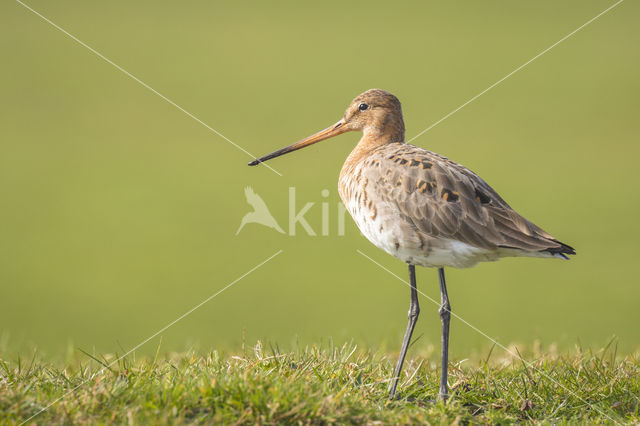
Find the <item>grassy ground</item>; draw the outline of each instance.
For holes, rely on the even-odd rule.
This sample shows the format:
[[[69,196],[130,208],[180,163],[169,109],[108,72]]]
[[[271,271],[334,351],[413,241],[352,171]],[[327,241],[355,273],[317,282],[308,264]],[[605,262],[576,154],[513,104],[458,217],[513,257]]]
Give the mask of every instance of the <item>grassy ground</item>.
[[[577,349],[570,354],[553,354],[553,350],[530,350],[522,355],[533,363],[526,365],[518,359],[491,355],[484,359],[462,361],[450,365],[452,396],[448,403],[435,402],[439,372],[434,361],[417,356],[407,364],[400,384],[400,400],[388,401],[386,391],[395,355],[364,351],[352,345],[325,348],[309,347],[294,353],[281,353],[275,348],[268,349],[259,344],[251,351],[234,355],[213,352],[201,355],[191,352],[170,355],[163,359],[134,360],[124,359],[105,369],[110,357],[75,364],[62,369],[36,361],[1,361],[0,390],[0,422],[22,422],[71,389],[78,387],[31,421],[44,424],[89,422],[108,423],[291,423],[441,423],[496,422],[553,423],[575,422],[637,423],[640,419],[640,358],[636,356],[617,357],[614,349],[609,347],[596,352]]]

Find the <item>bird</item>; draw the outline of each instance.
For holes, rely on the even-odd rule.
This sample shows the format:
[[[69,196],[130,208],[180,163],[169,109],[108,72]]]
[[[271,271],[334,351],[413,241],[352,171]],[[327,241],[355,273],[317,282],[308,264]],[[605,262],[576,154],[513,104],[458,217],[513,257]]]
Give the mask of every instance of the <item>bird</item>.
[[[243,216],[241,223],[235,235],[238,235],[244,226],[248,223],[258,223],[276,230],[281,233],[285,233],[284,232],[270,212],[263,199],[250,187],[245,187],[245,196],[247,203],[253,207],[254,211],[248,213]]]
[[[350,131],[362,132],[362,137],[348,156],[339,174],[338,187],[340,197],[361,232],[374,245],[408,265],[410,292],[410,304],[407,327],[388,391],[390,399],[396,398],[398,382],[414,329],[420,312],[415,267],[437,268],[441,299],[439,313],[441,324],[441,373],[438,398],[446,402],[449,397],[447,378],[451,308],[445,277],[445,268],[468,268],[485,261],[495,261],[505,257],[531,257],[567,259],[576,253],[572,247],[560,241],[513,210],[493,188],[474,172],[442,155],[405,142],[405,126],[400,102],[396,96],[382,89],[369,89],[352,100],[341,119],[331,126],[306,138],[250,162],[252,166]]]

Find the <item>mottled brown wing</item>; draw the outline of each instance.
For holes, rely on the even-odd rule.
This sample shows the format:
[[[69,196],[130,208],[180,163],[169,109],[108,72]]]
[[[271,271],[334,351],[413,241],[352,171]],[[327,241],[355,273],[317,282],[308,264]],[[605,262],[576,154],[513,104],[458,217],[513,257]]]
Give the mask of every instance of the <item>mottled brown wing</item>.
[[[367,178],[373,192],[384,201],[396,206],[398,213],[411,222],[417,230],[431,237],[448,238],[464,242],[477,247],[492,249],[506,247],[532,251],[569,252],[570,248],[557,241],[550,235],[518,214],[482,179],[466,168],[440,155],[409,144],[392,143],[378,148],[366,161],[371,163],[363,171],[363,176]]]

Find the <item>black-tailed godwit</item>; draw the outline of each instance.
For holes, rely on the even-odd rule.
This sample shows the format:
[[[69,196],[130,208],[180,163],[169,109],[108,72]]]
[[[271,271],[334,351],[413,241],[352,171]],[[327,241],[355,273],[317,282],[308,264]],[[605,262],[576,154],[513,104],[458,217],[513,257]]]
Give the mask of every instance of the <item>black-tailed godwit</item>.
[[[482,261],[494,261],[504,257],[516,256],[568,258],[566,254],[575,254],[574,249],[558,240],[514,211],[486,182],[473,172],[441,155],[404,142],[405,130],[400,102],[393,94],[379,89],[371,89],[356,97],[347,109],[342,119],[330,127],[298,142],[250,162],[251,166],[349,131],[360,131],[364,134],[345,162],[339,176],[339,195],[361,231],[373,244],[409,265],[411,296],[408,324],[389,391],[391,399],[395,396],[402,367],[419,312],[415,265],[438,268],[441,296],[440,316],[442,324],[441,355],[442,368],[439,398],[446,400],[448,396],[447,378],[449,326],[451,310],[444,275],[444,267],[468,268]]]

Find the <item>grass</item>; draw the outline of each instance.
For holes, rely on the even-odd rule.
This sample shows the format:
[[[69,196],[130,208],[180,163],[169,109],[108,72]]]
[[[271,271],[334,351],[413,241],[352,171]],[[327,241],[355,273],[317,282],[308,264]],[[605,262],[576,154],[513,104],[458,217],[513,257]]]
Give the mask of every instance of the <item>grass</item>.
[[[361,349],[351,343],[340,347],[310,347],[284,354],[276,348],[265,349],[259,342],[251,353],[223,354],[216,351],[200,354],[192,351],[167,355],[163,358],[136,360],[126,358],[105,369],[117,355],[75,363],[61,368],[34,359],[30,362],[0,360],[0,423],[22,422],[62,395],[77,387],[33,420],[38,423],[124,423],[135,424],[158,423],[246,423],[257,424],[294,423],[502,423],[507,422],[540,423],[637,423],[640,419],[640,358],[636,356],[617,357],[612,345],[595,352],[576,348],[572,353],[554,354],[553,350],[528,349],[522,356],[532,364],[525,364],[517,358],[488,355],[483,359],[461,361],[450,365],[451,400],[446,404],[436,401],[438,377],[437,360],[418,356],[406,364],[399,390],[400,400],[387,400],[387,386],[396,354],[383,354]]]

